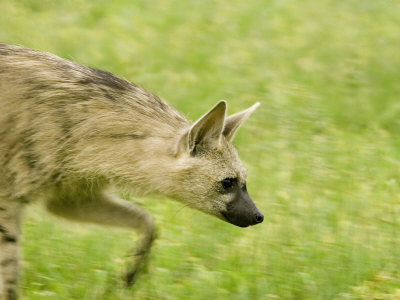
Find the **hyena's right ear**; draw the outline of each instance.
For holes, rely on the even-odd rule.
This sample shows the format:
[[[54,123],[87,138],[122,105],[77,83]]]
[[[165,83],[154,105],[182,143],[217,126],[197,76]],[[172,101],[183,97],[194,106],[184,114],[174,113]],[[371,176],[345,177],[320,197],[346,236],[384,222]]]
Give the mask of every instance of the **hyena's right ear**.
[[[261,103],[257,102],[249,108],[245,110],[230,116],[226,118],[223,134],[227,140],[231,141],[233,138],[237,130],[240,126],[256,109],[260,104]]]
[[[188,152],[192,155],[196,154],[196,149],[199,145],[205,147],[210,148],[214,148],[218,147],[223,130],[225,125],[226,109],[227,105],[225,100],[221,100],[208,112],[196,121],[190,128],[181,138],[178,145],[177,150],[177,155],[183,152]]]

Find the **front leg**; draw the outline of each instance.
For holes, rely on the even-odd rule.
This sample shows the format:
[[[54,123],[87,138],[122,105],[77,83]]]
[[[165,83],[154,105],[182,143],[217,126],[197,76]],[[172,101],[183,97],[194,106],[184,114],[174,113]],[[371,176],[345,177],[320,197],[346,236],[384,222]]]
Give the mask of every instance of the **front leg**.
[[[134,254],[134,262],[129,267],[125,279],[128,286],[132,285],[135,275],[143,264],[150,249],[155,236],[155,228],[152,216],[145,210],[139,206],[104,193],[97,193],[92,195],[79,196],[65,195],[61,198],[52,199],[47,202],[47,207],[49,211],[55,214],[73,220],[94,223],[104,225],[132,228],[140,234],[140,238],[137,244]]]
[[[0,197],[0,299],[9,300],[14,300],[18,298],[17,288],[18,278],[18,266],[19,252],[18,245],[20,229],[20,216],[22,208],[22,204],[18,200]]]
[[[150,251],[152,243],[156,237],[155,234],[154,225],[152,224],[151,233],[150,231],[143,233],[134,250],[133,251],[133,255],[134,259],[132,261],[129,265],[124,279],[127,286],[131,286],[134,282],[135,276],[141,268],[145,262],[148,255]]]

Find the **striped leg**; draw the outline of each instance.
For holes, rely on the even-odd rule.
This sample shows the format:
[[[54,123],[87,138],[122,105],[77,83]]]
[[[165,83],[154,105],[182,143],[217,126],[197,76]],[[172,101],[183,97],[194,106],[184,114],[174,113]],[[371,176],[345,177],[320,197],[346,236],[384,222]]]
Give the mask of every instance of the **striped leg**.
[[[132,263],[129,267],[125,279],[127,286],[132,284],[135,276],[142,266],[151,247],[155,235],[154,230],[154,224],[151,215],[145,210],[139,206],[103,193],[91,195],[83,195],[65,196],[61,199],[52,199],[47,202],[47,206],[48,210],[57,215],[70,219],[83,222],[89,222],[98,224],[131,228],[140,234],[140,239],[138,242]]]
[[[20,229],[20,217],[22,206],[19,202],[8,199],[0,198],[0,299],[9,300],[13,300],[18,298],[17,293],[18,285],[17,287],[18,277],[18,259],[19,253],[18,244]]]

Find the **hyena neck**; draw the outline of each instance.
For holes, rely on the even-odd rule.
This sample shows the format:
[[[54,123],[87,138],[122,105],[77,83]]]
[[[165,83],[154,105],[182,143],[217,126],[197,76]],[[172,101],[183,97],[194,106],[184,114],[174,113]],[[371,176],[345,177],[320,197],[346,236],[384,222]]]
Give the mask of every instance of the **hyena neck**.
[[[181,164],[182,158],[175,155],[176,143],[180,140],[176,138],[178,133],[170,137],[150,136],[135,143],[136,148],[130,152],[126,152],[123,160],[119,159],[119,163],[113,166],[111,177],[116,184],[121,186],[137,195],[150,194],[156,194],[169,195],[171,186],[175,186],[170,182],[174,182],[176,178],[186,166]],[[111,169],[107,168],[106,173]],[[114,178],[113,174],[117,175]]]
[[[83,171],[90,176],[105,178],[111,183],[125,187],[137,194],[150,193],[157,193],[166,194],[165,188],[178,167],[176,153],[176,148],[180,139],[190,128],[189,122],[174,109],[160,99],[138,87],[133,86],[132,91],[124,94],[118,100],[120,104],[111,107],[107,105],[106,111],[97,113],[93,112],[93,119],[86,120],[82,129],[76,128],[75,133],[82,132],[82,136],[78,140],[72,153],[72,165],[75,170]]]

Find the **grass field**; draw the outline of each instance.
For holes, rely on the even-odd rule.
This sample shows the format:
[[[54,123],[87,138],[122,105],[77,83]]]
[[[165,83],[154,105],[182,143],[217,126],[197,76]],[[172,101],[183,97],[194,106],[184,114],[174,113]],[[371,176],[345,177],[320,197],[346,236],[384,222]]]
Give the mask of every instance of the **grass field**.
[[[235,227],[166,199],[130,199],[141,204],[154,213],[160,232],[145,272],[132,289],[124,289],[119,279],[136,236],[130,232],[63,222],[47,214],[36,204],[27,211],[24,225],[23,261],[20,290],[25,299],[356,299],[400,299],[400,3],[394,0],[292,1],[241,0],[221,1],[158,1],[10,0],[0,0],[0,41],[40,49],[94,67],[110,71],[137,83],[162,97],[194,121],[220,99],[228,99],[231,114],[260,101],[262,106],[245,124],[236,137],[235,144],[248,171],[248,190],[266,217],[263,224],[245,229]]]

